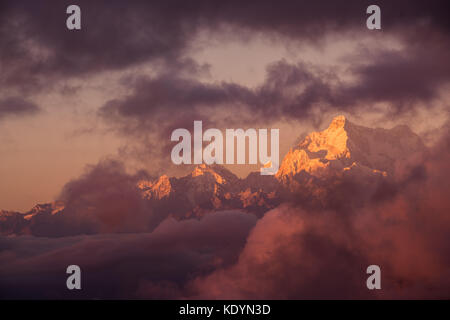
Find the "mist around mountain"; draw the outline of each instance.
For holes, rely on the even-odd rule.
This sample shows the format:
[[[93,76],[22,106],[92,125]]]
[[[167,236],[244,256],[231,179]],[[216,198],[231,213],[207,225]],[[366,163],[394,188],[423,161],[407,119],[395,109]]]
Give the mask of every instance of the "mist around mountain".
[[[188,175],[178,178],[165,176],[152,177],[143,171],[130,175],[121,163],[114,161],[101,162],[81,177],[66,184],[57,202],[37,205],[26,213],[1,211],[0,218],[0,298],[59,298],[240,299],[388,299],[447,298],[450,286],[450,247],[448,239],[450,228],[448,191],[450,178],[450,140],[447,135],[433,148],[427,150],[418,136],[405,126],[398,126],[391,129],[375,129],[359,126],[339,115],[325,130],[312,133],[288,152],[275,176],[263,176],[255,172],[242,179],[220,166],[198,166]],[[84,273],[83,290],[75,293],[65,290],[65,268],[71,264],[79,264]],[[382,290],[367,290],[365,269],[372,264],[380,265],[382,272]]]
[[[150,232],[164,219],[172,217],[178,220],[201,217],[211,212],[225,210],[240,210],[261,217],[269,210],[285,202],[298,202],[326,210],[338,195],[350,203],[362,203],[381,186],[393,182],[396,168],[425,152],[425,147],[420,138],[406,126],[397,126],[389,130],[368,128],[354,124],[342,116],[336,116],[327,129],[309,134],[302,142],[291,148],[282,161],[280,168],[275,176],[264,176],[255,171],[242,180],[221,165],[197,165],[189,175],[179,178],[163,175],[153,179],[144,172],[128,177],[118,163],[101,164],[88,176],[68,183],[62,193],[62,199],[51,203],[37,205],[26,213],[0,211],[0,232],[5,235],[12,234],[29,234],[37,236],[56,237],[71,235],[119,232]],[[365,193],[345,194],[348,182],[364,189]],[[118,177],[113,177],[115,169],[119,171]],[[99,180],[90,184],[90,178]]]

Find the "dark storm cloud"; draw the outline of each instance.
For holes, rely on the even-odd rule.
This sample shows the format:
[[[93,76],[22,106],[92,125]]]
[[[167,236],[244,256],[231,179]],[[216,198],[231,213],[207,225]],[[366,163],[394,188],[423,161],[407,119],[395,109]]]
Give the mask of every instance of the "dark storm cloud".
[[[355,81],[350,83],[343,81],[340,74],[331,68],[309,65],[304,63],[290,64],[285,61],[274,62],[267,67],[265,80],[259,87],[251,88],[229,82],[207,84],[194,77],[174,71],[160,73],[152,78],[139,78],[124,84],[133,91],[129,96],[111,101],[102,107],[99,114],[111,123],[112,127],[135,137],[142,137],[145,132],[156,132],[158,144],[167,139],[173,129],[181,127],[190,128],[194,120],[203,120],[205,126],[210,122],[216,126],[248,126],[256,121],[270,124],[277,120],[317,118],[315,111],[364,111],[379,102],[387,103],[392,113],[411,110],[417,107],[417,103],[430,103],[439,96],[443,85],[448,84],[450,77],[450,66],[446,54],[450,48],[448,24],[441,11],[445,6],[444,2],[436,1],[425,5],[420,2],[383,2],[377,3],[382,7],[383,31],[404,41],[404,47],[398,50],[377,48],[375,45],[360,49],[344,61],[348,65],[348,71]],[[275,4],[263,1],[259,3],[234,5],[228,2],[214,8],[196,3],[181,15],[188,21],[200,21],[198,28],[214,29],[222,22],[242,30],[242,35],[257,31],[270,36],[317,41],[325,34],[348,30],[355,31],[358,36],[364,36],[367,3],[357,1],[338,4],[330,2],[284,2]],[[220,119],[216,115],[224,110],[230,111]],[[149,144],[152,139],[145,138],[145,143]],[[149,149],[155,151],[158,147],[153,145]],[[375,33],[368,33],[366,37],[370,37]]]
[[[34,88],[49,84],[56,79],[94,73],[104,70],[116,70],[145,61],[166,62],[166,66],[174,63],[184,56],[198,30],[219,30],[223,25],[241,29],[236,34],[246,34],[254,32],[261,32],[277,37],[316,40],[326,33],[355,29],[365,30],[365,10],[370,3],[365,1],[347,1],[339,3],[332,1],[261,1],[242,4],[241,0],[216,3],[209,1],[167,1],[77,1],[82,10],[82,30],[70,32],[65,26],[66,15],[65,9],[72,2],[64,1],[35,2],[31,1],[3,1],[0,21],[0,60],[3,67],[1,81],[3,85]],[[447,33],[450,25],[446,16],[446,1],[395,1],[379,1],[383,14],[383,28],[393,32],[420,25],[420,29],[414,28],[413,35],[422,34],[421,29]]]
[[[157,78],[141,78],[131,83],[130,87],[134,90],[134,94],[123,100],[113,100],[109,102],[103,107],[101,111],[107,117],[109,112],[125,118],[131,118],[150,117],[160,112],[166,112],[171,113],[175,109],[181,109],[192,110],[192,107],[202,106],[206,107],[215,106],[222,104],[237,103],[244,101],[252,96],[252,92],[243,87],[233,84],[223,83],[219,85],[209,84],[204,84],[193,79],[181,78],[175,75],[163,75]]]
[[[291,64],[283,60],[267,66],[265,81],[259,87],[251,88],[227,82],[215,83],[204,83],[194,78],[183,77],[172,73],[153,77],[143,77],[128,81],[125,85],[131,89],[132,93],[124,98],[111,100],[100,109],[99,115],[127,134],[141,135],[147,131],[158,132],[164,139],[170,135],[170,131],[178,127],[191,127],[193,120],[211,120],[210,115],[223,110],[231,110],[226,116],[214,124],[220,127],[225,120],[227,125],[243,125],[257,121],[273,122],[284,118],[291,119],[300,119],[308,117],[318,108],[323,111],[348,111],[361,110],[379,102],[387,102],[393,112],[415,108],[418,102],[430,102],[439,97],[442,86],[450,81],[450,64],[445,56],[447,44],[438,44],[428,43],[425,49],[419,46],[412,47],[407,50],[377,50],[371,53],[364,50],[354,54],[349,69],[355,81],[348,83],[342,80],[333,70],[317,67],[303,63]]]
[[[154,10],[142,1],[133,3],[113,1],[95,2],[81,1],[77,3],[82,9],[82,30],[70,32],[65,26],[66,8],[72,2],[62,1],[48,1],[47,3],[25,2],[10,2],[5,5],[6,9],[2,12],[1,43],[2,49],[0,58],[5,64],[6,69],[2,76],[3,82],[7,85],[16,85],[26,88],[51,82],[55,78],[62,78],[108,70],[118,69],[144,61],[161,58],[175,61],[186,42],[187,34],[194,26],[188,25],[182,29],[182,21],[178,21],[176,15],[160,14],[159,10]]]
[[[232,113],[226,117],[227,124],[234,122],[253,121],[257,119],[277,120],[285,116],[299,118],[309,112],[314,105],[319,102],[331,102],[336,99],[334,89],[329,81],[335,79],[334,74],[328,74],[328,78],[323,75],[316,75],[308,65],[302,64],[295,65],[289,64],[285,61],[281,61],[268,66],[265,83],[255,89],[232,83],[226,82],[208,84],[192,78],[181,77],[177,74],[166,74],[152,78],[144,77],[130,81],[126,85],[133,90],[131,94],[121,99],[114,99],[105,104],[99,111],[99,115],[105,119],[115,121],[121,125],[123,130],[130,133],[151,130],[156,126],[160,129],[166,127],[174,128],[174,124],[182,122],[188,123],[197,118],[203,120],[216,110],[225,109],[232,107],[241,107],[249,113]],[[169,131],[163,129],[162,133],[166,135]]]
[[[178,123],[183,119],[190,121],[196,117],[201,117],[202,110],[214,109],[235,104],[255,105],[257,97],[254,92],[245,87],[232,83],[206,84],[194,79],[180,77],[176,74],[166,74],[154,78],[142,77],[127,84],[134,92],[125,98],[112,100],[105,104],[99,111],[100,116],[108,120],[117,121],[130,130],[129,125],[136,125],[138,130],[151,130],[153,125],[162,126],[160,125],[170,126],[173,122]]]
[[[439,96],[439,90],[450,81],[450,63],[445,57],[450,48],[450,43],[436,43],[425,40],[421,45],[410,46],[400,51],[376,50],[372,53],[366,51],[353,56],[357,60],[350,68],[354,76],[358,79],[357,83],[351,86],[343,86],[340,90],[338,103],[346,105],[358,102],[389,102],[393,108],[399,110],[416,102],[430,102]]]
[[[35,114],[39,112],[40,108],[35,104],[20,97],[11,97],[0,100],[0,120],[7,117],[12,116],[19,116]]]

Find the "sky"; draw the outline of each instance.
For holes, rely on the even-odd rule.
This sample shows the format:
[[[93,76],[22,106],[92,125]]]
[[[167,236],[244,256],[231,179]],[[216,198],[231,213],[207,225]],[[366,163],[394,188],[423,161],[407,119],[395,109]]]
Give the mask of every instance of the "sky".
[[[201,0],[128,1],[106,0],[51,1],[1,0],[0,5],[0,209],[26,212],[36,205],[62,199],[65,208],[45,207],[35,216],[0,213],[0,298],[57,298],[290,299],[315,298],[400,299],[435,298],[448,299],[450,284],[449,231],[450,89],[450,28],[448,1],[380,0],[375,2],[381,9],[381,30],[369,30],[366,25],[368,1],[295,0],[225,1]],[[425,143],[413,143],[421,152],[398,162],[383,154],[378,155],[394,167],[385,180],[370,168],[370,176],[356,164],[355,174],[318,177],[301,171],[293,180],[304,185],[286,185],[273,179],[275,192],[239,190],[241,181],[220,168],[222,174],[237,184],[218,186],[213,175],[173,180],[173,192],[165,199],[144,198],[137,183],[165,175],[179,177],[188,174],[194,166],[173,164],[170,157],[174,143],[169,139],[173,130],[184,127],[192,132],[194,120],[202,120],[204,128],[276,128],[280,130],[280,159],[311,131],[324,130],[338,114],[357,125],[390,129],[398,125],[408,125]],[[66,287],[66,266],[79,264],[83,271],[83,291],[69,291]],[[367,290],[365,269],[369,264],[381,265],[383,290]],[[237,207],[215,207],[216,187],[234,189]],[[76,3],[81,9],[81,30],[68,30],[66,6]],[[419,141],[405,127],[385,133],[384,147],[395,138]],[[242,179],[260,167],[248,165],[225,166]],[[273,201],[253,212],[243,204],[260,196]],[[251,177],[244,182],[255,188],[259,180]],[[404,149],[393,142],[394,154]]]
[[[65,26],[67,1],[46,2],[42,5],[29,1],[2,1],[0,29],[0,154],[0,209],[26,211],[36,204],[57,199],[63,186],[103,159],[121,159],[130,172],[144,168],[152,174],[183,175],[191,169],[185,166],[177,167],[170,163],[170,133],[177,128],[192,129],[194,120],[203,120],[205,128],[280,128],[280,158],[306,133],[325,128],[334,116],[343,114],[356,123],[369,126],[390,128],[397,124],[407,124],[430,145],[437,140],[439,130],[448,120],[448,93],[450,66],[447,55],[449,47],[449,24],[442,8],[446,1],[432,1],[426,5],[418,1],[379,2],[382,12],[382,30],[368,30],[365,25],[367,4],[363,1],[348,1],[344,3],[293,1],[265,1],[249,4],[231,1],[215,5],[205,0],[187,4],[181,1],[154,2],[134,1],[128,6],[119,1],[78,1],[82,13],[81,30],[68,30]],[[229,166],[231,170],[244,178],[255,166]]]

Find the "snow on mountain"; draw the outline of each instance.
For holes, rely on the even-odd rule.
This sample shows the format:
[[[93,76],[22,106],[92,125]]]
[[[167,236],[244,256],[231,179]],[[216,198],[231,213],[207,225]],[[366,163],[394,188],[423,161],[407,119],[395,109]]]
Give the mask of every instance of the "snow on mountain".
[[[317,177],[325,177],[331,174],[341,173],[348,174],[358,172],[359,174],[392,175],[395,169],[396,162],[405,160],[416,153],[422,152],[425,148],[419,136],[415,134],[406,126],[397,126],[391,129],[369,128],[353,124],[342,115],[334,118],[328,128],[319,132],[312,132],[300,143],[289,151],[282,162],[276,177],[279,181],[287,183],[301,172]]]

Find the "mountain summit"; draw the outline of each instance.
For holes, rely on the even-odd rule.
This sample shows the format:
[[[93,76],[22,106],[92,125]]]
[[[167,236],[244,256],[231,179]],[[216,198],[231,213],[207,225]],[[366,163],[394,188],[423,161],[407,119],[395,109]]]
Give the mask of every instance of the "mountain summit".
[[[369,128],[354,124],[341,115],[334,118],[327,129],[309,134],[303,141],[289,151],[283,160],[276,177],[279,181],[287,182],[300,173],[304,173],[318,177],[335,173],[358,170],[360,172],[388,175],[393,174],[397,161],[402,161],[410,157],[415,153],[422,152],[425,148],[420,138],[407,127],[403,125],[397,126],[391,129]]]

